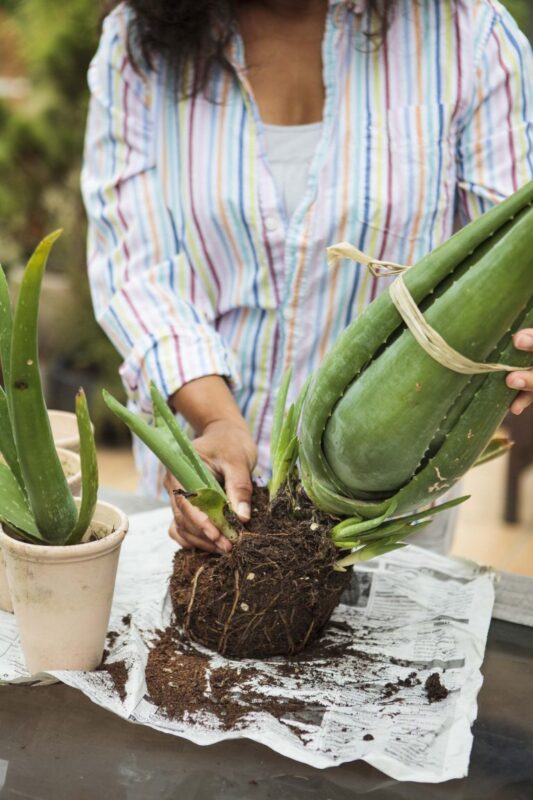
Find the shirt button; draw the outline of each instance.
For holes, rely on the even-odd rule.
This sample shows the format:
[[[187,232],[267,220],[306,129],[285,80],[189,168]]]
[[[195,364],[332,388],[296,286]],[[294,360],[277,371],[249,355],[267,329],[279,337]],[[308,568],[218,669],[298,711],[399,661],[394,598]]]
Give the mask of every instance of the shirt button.
[[[278,219],[274,216],[268,216],[265,220],[265,226],[268,231],[273,231],[277,229],[278,225]]]

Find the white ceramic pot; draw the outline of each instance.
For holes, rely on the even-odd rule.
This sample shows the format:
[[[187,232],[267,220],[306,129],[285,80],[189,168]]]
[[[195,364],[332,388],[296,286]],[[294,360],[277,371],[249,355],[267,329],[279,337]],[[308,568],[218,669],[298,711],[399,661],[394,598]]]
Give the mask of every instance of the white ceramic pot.
[[[57,447],[57,449],[70,490],[73,496],[78,496],[81,492],[81,473],[80,458],[77,453]],[[0,610],[12,613],[13,609],[5,571],[4,561],[0,546]]]
[[[48,414],[51,426],[54,441],[57,447],[77,452],[79,452],[80,446],[76,415],[71,412],[55,410],[49,410]]]
[[[85,537],[96,536],[95,540],[71,546],[45,546],[29,544],[15,539],[0,530],[0,543],[4,554],[7,576],[26,665],[31,674],[49,670],[93,670],[101,662],[110,613],[120,548],[128,527],[128,520],[124,513],[110,504],[98,502],[91,529]]]
[[[59,456],[68,485],[73,496],[79,496],[81,492],[81,470],[80,457],[77,452],[57,446],[56,449]]]

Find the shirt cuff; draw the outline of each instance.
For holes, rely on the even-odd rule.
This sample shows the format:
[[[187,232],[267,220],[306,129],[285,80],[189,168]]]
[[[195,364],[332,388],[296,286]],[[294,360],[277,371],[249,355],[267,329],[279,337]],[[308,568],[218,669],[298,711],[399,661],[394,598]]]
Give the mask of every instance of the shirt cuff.
[[[130,352],[120,369],[120,374],[130,401],[143,413],[151,414],[150,384],[153,382],[162,395],[168,398],[185,384],[197,378],[213,375],[224,377],[231,383],[232,389],[239,388],[240,383],[235,355],[225,346],[221,337],[215,331],[181,332],[171,330],[164,333],[143,338]]]

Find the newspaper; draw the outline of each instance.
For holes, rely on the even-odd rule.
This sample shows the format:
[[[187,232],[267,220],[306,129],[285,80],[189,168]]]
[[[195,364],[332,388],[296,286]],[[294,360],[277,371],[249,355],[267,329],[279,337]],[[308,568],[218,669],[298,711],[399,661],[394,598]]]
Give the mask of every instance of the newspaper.
[[[493,618],[530,627],[533,627],[533,580],[529,577],[503,571],[497,573],[496,596],[493,612]]]
[[[167,589],[172,557],[176,546],[168,537],[169,510],[158,510],[133,515],[121,554],[110,628],[119,635],[111,637],[109,662],[124,660],[129,671],[124,702],[119,699],[108,672],[55,672],[30,678],[25,673],[13,616],[0,611],[0,680],[8,682],[45,682],[57,679],[84,692],[91,700],[127,720],[205,745],[226,739],[247,737],[295,760],[321,769],[360,758],[395,779],[437,783],[467,775],[472,739],[471,727],[477,714],[477,695],[482,683],[481,667],[494,598],[494,574],[472,563],[443,557],[410,545],[369,563],[353,577],[359,588],[347,591],[326,633],[330,642],[349,642],[345,658],[315,660],[309,668],[302,663],[298,678],[291,677],[285,659],[232,661],[198,648],[209,655],[209,669],[230,665],[238,670],[252,665],[257,678],[254,691],[272,696],[277,693],[290,708],[290,698],[298,699],[309,713],[291,713],[277,718],[265,712],[253,712],[227,731],[211,713],[186,715],[185,720],[171,720],[149,700],[145,678],[145,666],[156,629],[164,629],[170,623],[171,611]],[[424,687],[427,677],[437,672],[450,694],[440,702],[429,703]],[[238,703],[239,686],[236,680],[235,695]],[[122,619],[131,614],[129,625]]]

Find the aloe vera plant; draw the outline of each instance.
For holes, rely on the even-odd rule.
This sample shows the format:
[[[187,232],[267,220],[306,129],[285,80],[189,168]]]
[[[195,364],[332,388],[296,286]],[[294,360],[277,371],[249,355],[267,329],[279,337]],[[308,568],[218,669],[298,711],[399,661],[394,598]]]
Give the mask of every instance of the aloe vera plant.
[[[224,490],[199,456],[186,435],[181,429],[168,405],[153,383],[150,388],[154,414],[154,425],[150,425],[143,419],[126,408],[104,389],[103,396],[107,405],[152,451],[182,485],[192,503],[206,512],[213,523],[232,541],[237,540],[237,534],[226,515],[229,507],[229,502]]]
[[[393,546],[401,531],[390,517],[404,515],[444,494],[475,462],[487,460],[506,448],[499,442],[490,442],[517,391],[507,387],[502,371],[471,376],[450,370],[426,353],[409,331],[387,292],[379,296],[344,332],[312,379],[303,407],[300,434],[300,467],[304,488],[317,506],[330,513],[350,517],[354,534],[358,529],[364,542],[371,536],[384,547]],[[513,348],[512,332],[533,325],[533,181],[451,237],[405,273],[405,285],[429,323],[456,350],[472,360],[510,364],[520,369],[531,367],[531,354]],[[348,542],[348,525],[341,540]],[[373,521],[371,535],[366,521]]]
[[[79,431],[82,480],[82,499],[78,510],[69,488],[54,443],[43,393],[39,367],[37,329],[40,290],[49,252],[62,231],[55,231],[40,242],[25,268],[14,315],[11,306],[5,274],[0,267],[0,360],[5,388],[0,387],[0,452],[5,463],[0,464],[0,522],[30,542],[54,545],[76,544],[80,541],[90,524],[96,504],[98,479],[95,444],[84,391],[79,389],[75,405]]]
[[[338,570],[403,546],[405,538],[428,524],[433,516],[466,500],[465,496],[427,509],[428,505],[450,489],[469,468],[502,454],[510,446],[505,440],[492,438],[517,391],[507,387],[502,372],[466,376],[443,365],[423,350],[405,324],[387,292],[381,295],[348,327],[290,409],[285,410],[291,374],[284,375],[275,405],[271,442],[272,476],[268,486],[271,502],[298,474],[307,494],[317,508],[341,520],[332,523],[331,536],[340,553]],[[511,333],[533,324],[533,182],[453,236],[406,272],[405,284],[431,326],[439,331],[449,345],[469,358],[526,368],[531,365],[531,354],[514,350]],[[149,426],[108,395],[105,401],[155,453],[191,495],[192,499],[233,542],[238,536],[226,517],[227,497],[179,427],[163,397],[152,386],[155,426]]]
[[[215,526],[219,528],[230,541],[236,542],[238,535],[229,519],[231,515],[228,497],[219,483],[204,463],[179,425],[168,405],[156,386],[152,383],[150,390],[154,415],[154,424],[150,425],[140,416],[130,411],[104,389],[103,396],[106,404],[152,451],[183,487],[191,503],[205,512]],[[298,454],[297,428],[306,388],[301,392],[296,403],[290,405],[286,413],[286,405],[292,370],[288,370],[282,380],[275,405],[271,443],[272,476],[268,485],[270,500],[274,499],[295,473]]]

